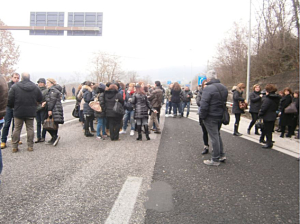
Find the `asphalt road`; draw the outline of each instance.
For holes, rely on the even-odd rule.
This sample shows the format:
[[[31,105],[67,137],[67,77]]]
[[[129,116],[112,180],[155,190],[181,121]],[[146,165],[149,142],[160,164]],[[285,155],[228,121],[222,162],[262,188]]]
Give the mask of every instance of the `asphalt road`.
[[[298,162],[292,157],[273,150],[263,150],[260,145],[224,132],[222,133],[228,161],[218,167],[208,167],[203,164],[203,160],[210,157],[201,155],[203,143],[200,127],[197,122],[184,118],[161,118],[161,124],[164,128],[162,135],[150,134],[151,140],[146,142],[144,134],[142,142],[138,142],[128,134],[120,136],[120,141],[115,142],[84,137],[80,123],[70,116],[74,103],[64,105],[66,117],[70,115],[69,121],[60,126],[59,133],[61,139],[56,148],[42,143],[35,144],[33,153],[26,150],[26,137],[22,138],[23,142],[18,153],[11,153],[11,147],[2,150],[4,166],[3,172],[0,177],[0,223],[141,223],[282,223],[299,223],[299,179]]]

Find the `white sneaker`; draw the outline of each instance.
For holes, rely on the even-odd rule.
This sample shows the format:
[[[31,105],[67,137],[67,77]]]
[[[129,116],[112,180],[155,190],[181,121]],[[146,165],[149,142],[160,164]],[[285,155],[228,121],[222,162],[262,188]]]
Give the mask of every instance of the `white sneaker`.
[[[174,115],[172,114],[170,114],[169,117],[174,117]]]
[[[120,134],[126,134],[126,130],[122,129],[123,130],[118,133]]]
[[[133,130],[130,131],[130,136],[134,136],[135,131]]]
[[[169,117],[169,115],[167,114],[165,114],[165,117]]]

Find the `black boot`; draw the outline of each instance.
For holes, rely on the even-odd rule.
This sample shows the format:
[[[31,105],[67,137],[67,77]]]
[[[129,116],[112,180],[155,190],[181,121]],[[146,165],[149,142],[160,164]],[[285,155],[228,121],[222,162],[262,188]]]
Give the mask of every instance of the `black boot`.
[[[91,133],[90,134],[89,130],[85,130],[85,136],[88,137],[93,137],[95,135]]]
[[[234,131],[233,135],[238,136],[242,136],[242,134],[238,132],[238,126],[236,123],[234,127]]]
[[[260,135],[260,132],[259,134],[258,129],[259,128],[255,127],[255,135]]]
[[[142,141],[142,132],[141,134],[142,130],[141,131],[142,126],[141,125],[137,125],[138,136],[139,137],[135,140]]]
[[[150,140],[149,133],[148,125],[144,125],[146,138],[148,140]]]

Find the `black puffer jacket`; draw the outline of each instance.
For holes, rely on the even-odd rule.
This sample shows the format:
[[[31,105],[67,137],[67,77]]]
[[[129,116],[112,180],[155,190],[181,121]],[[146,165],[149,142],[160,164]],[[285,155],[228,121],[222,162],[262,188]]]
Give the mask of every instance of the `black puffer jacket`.
[[[182,90],[183,96],[182,101],[185,102],[190,102],[193,97],[193,95],[191,91],[190,90],[186,91],[188,90],[184,90],[183,92]]]
[[[14,108],[14,117],[21,118],[25,118],[34,117],[36,116],[37,104],[42,101],[42,94],[40,90],[34,83],[29,80],[24,80],[22,81],[17,83],[12,86],[9,91],[8,98],[8,107]]]
[[[261,107],[262,101],[262,97],[261,99],[260,94],[262,93],[258,92],[255,91],[251,93],[249,97],[250,99],[250,107],[249,112],[252,113],[258,113]]]
[[[174,103],[180,103],[182,101],[183,97],[183,93],[181,89],[180,90],[176,90],[172,89],[171,92],[171,102]]]
[[[244,102],[244,98],[242,96],[243,93],[238,87],[234,90],[232,90],[233,94],[233,100],[232,113],[235,114],[245,113],[244,110],[240,109],[239,106],[239,101],[240,101]]]
[[[85,86],[82,91],[83,93],[84,105],[83,110],[83,114],[86,115],[90,116],[94,114],[94,110],[89,106],[89,103],[94,100],[93,94],[92,92],[92,88],[88,86]]]
[[[46,103],[46,107],[47,111],[52,111],[52,116],[55,122],[59,124],[63,124],[64,122],[64,118],[63,109],[61,101],[62,92],[61,94],[62,88],[60,85],[56,84],[57,85],[54,85],[48,89],[48,92],[45,97]]]
[[[285,108],[289,106],[292,102],[292,97],[291,95],[287,95],[283,97],[282,98],[280,102],[280,108],[281,112],[280,119],[280,125],[283,126],[292,126],[293,124],[293,120],[294,114],[287,114],[284,112]]]
[[[6,81],[3,76],[0,75],[0,97],[1,95],[0,100],[0,119],[4,117],[6,112],[6,108],[8,99],[8,86],[6,82]]]
[[[43,96],[41,103],[38,104],[37,109],[37,111],[40,111],[45,110],[45,107],[42,107],[41,104],[42,103],[45,102],[45,97],[48,92],[48,89],[45,87],[39,87],[39,88],[42,93],[42,98]]]
[[[262,103],[261,108],[259,112],[259,117],[263,118],[264,121],[275,121],[277,116],[276,110],[277,111],[279,105],[280,97],[279,95],[274,93],[271,93],[265,97]]]
[[[122,117],[123,115],[118,114],[113,111],[113,108],[115,104],[117,98],[122,105],[124,105],[124,101],[122,96],[116,89],[112,88],[112,85],[105,90],[104,96],[105,108],[106,117]]]
[[[148,120],[148,111],[149,109],[153,110],[151,105],[146,95],[138,94],[140,93],[135,93],[132,98],[132,99],[131,103],[135,105],[135,109],[134,118],[137,119],[147,118]]]
[[[211,81],[206,84],[207,85],[203,90],[201,99],[200,104],[200,113],[199,117],[202,119],[206,119],[207,117],[211,117],[222,118],[223,116],[224,108],[224,104],[226,107],[226,103],[228,95],[228,91],[226,87],[222,84],[220,82],[218,79],[212,79]],[[221,93],[221,97],[217,88],[218,87]]]

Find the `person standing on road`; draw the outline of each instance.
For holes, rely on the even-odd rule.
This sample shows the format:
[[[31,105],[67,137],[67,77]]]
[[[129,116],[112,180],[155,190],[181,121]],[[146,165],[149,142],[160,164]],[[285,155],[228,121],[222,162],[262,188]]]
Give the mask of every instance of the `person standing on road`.
[[[0,75],[0,134],[1,136],[1,132],[4,122],[4,117],[6,113],[6,110],[8,98],[8,86],[6,82],[6,81],[2,75]],[[1,173],[3,168],[2,155],[1,148],[0,150],[0,175]],[[1,180],[0,182],[1,184]]]
[[[62,93],[62,88],[61,86],[57,84],[55,80],[51,78],[48,78],[46,83],[48,90],[48,91],[45,97],[46,101],[41,105],[47,108],[46,109],[47,113],[46,112],[47,117],[51,117],[57,125],[57,130],[47,130],[51,136],[52,138],[46,144],[52,145],[55,146],[57,145],[60,139],[60,136],[58,136],[58,132],[59,124],[64,124],[64,120],[63,109],[61,101]]]
[[[262,117],[264,126],[262,133],[265,135],[267,140],[265,145],[261,147],[264,148],[272,148],[273,146],[272,138],[272,134],[274,127],[275,121],[277,117],[276,109],[277,110],[279,105],[280,97],[279,95],[275,93],[277,89],[274,85],[270,84],[267,84],[265,88],[266,92],[266,96],[262,103],[261,108],[259,112],[259,117]]]
[[[89,131],[90,125],[93,121],[94,115],[94,111],[89,105],[90,102],[94,100],[92,85],[93,84],[89,81],[87,81],[85,86],[82,91],[84,101],[83,112],[85,119],[84,128],[85,126],[85,136],[88,137],[93,137],[94,135]],[[91,128],[92,130],[92,125]]]
[[[208,165],[212,165],[219,166],[220,162],[224,162],[226,159],[223,147],[223,143],[220,134],[220,130],[222,125],[222,121],[224,110],[227,100],[228,92],[226,87],[219,82],[221,81],[217,79],[217,73],[213,70],[208,71],[206,76],[207,78],[207,87],[204,88],[203,91],[200,103],[200,118],[203,119],[204,124],[210,137],[213,149],[212,154],[212,158],[209,160],[204,160],[204,164]]]
[[[24,123],[26,124],[27,136],[28,151],[33,151],[34,137],[34,119],[36,116],[37,104],[41,102],[43,98],[40,90],[34,83],[30,81],[30,73],[22,73],[21,81],[12,86],[9,92],[8,99],[8,107],[14,108],[14,116],[15,128],[13,132],[12,139],[12,145],[13,149],[12,150],[14,154],[18,151],[18,146],[20,139],[21,130]]]
[[[181,101],[183,97],[183,94],[180,86],[178,82],[175,82],[171,91],[171,99],[173,110],[173,117],[176,118],[177,116],[177,108],[179,112],[179,117],[181,118],[182,114],[181,116],[182,110],[181,105]]]
[[[102,110],[101,112],[95,111],[94,110],[94,115],[97,119],[97,126],[96,130],[97,138],[100,139],[105,140],[107,136],[106,131],[106,122],[105,107],[104,96],[104,92],[106,87],[105,84],[101,83],[100,83],[97,89],[96,96],[98,96],[98,100]]]
[[[240,100],[242,102],[246,101],[245,100],[242,96],[245,89],[245,84],[241,83],[240,83],[236,86],[237,87],[232,89],[233,95],[233,100],[232,113],[235,114],[235,118],[234,131],[233,135],[238,136],[242,136],[242,134],[238,132],[239,124],[242,112],[243,113],[245,113],[243,109],[240,109],[239,104]]]
[[[1,149],[7,148],[6,147],[7,137],[8,135],[11,123],[12,121],[12,131],[10,132],[13,132],[14,128],[13,112],[13,108],[11,108],[7,106],[6,108],[6,112],[4,120],[5,121],[2,133],[1,140]],[[10,89],[15,83],[19,82],[20,78],[20,75],[17,73],[13,73],[11,79],[11,81],[7,83],[8,87],[8,90],[10,90]],[[19,143],[20,144],[22,144],[21,140]]]
[[[66,96],[67,94],[65,85],[63,85],[62,90],[62,98],[64,102],[66,98]]]
[[[202,129],[203,135],[204,146],[204,150],[202,152],[203,155],[208,153],[209,151],[208,134],[207,130],[205,126],[202,118],[200,118],[200,113],[199,115],[199,123]],[[200,104],[203,91],[203,89],[207,86],[206,83],[207,85],[207,80],[205,80],[202,82],[202,86],[201,88],[198,92],[196,99],[196,102],[199,108],[201,107]]]
[[[154,133],[160,134],[161,133],[159,125],[159,120],[158,120],[162,104],[163,100],[163,92],[162,90],[160,81],[155,81],[155,86],[151,92],[149,97],[148,98],[149,101],[152,106],[157,112],[158,113],[149,112],[151,113],[150,117],[149,126],[151,128],[154,121],[155,127]]]
[[[284,138],[286,127],[287,125],[288,127],[288,132],[286,135],[286,137],[291,138],[292,134],[293,124],[293,120],[294,114],[286,114],[284,110],[287,107],[292,103],[292,92],[290,88],[286,87],[283,91],[284,95],[280,102],[280,114],[279,112],[280,119],[281,133],[280,137],[283,138]]]
[[[37,126],[37,141],[34,142],[36,143],[43,142],[45,141],[46,131],[45,129],[42,129],[42,125],[46,116],[46,112],[45,107],[42,107],[42,103],[45,102],[45,97],[48,91],[46,87],[46,81],[44,78],[40,78],[37,82],[39,88],[42,93],[43,98],[41,103],[37,106],[36,120]]]
[[[113,110],[113,108],[116,102],[116,100],[123,105],[124,101],[122,96],[118,91],[118,86],[114,84],[110,84],[106,89],[104,94],[105,110],[107,121],[109,125],[110,135],[111,140],[114,141],[118,141],[119,139],[119,133],[121,126],[121,121],[124,115],[118,114]]]
[[[250,107],[249,112],[251,113],[252,119],[251,123],[250,123],[248,128],[246,133],[250,135],[251,128],[254,126],[258,118],[258,113],[260,109],[262,101],[262,97],[261,90],[260,86],[257,84],[256,83],[253,87],[253,91],[250,95]],[[258,129],[256,126],[255,129],[255,134],[257,135],[261,135],[258,133]]]
[[[75,87],[73,87],[72,90],[72,95],[75,96]]]
[[[135,91],[134,92],[135,85],[134,83],[130,83],[128,86],[128,90],[126,91],[126,95],[124,103],[125,112],[123,125],[122,132],[121,130],[120,134],[125,134],[128,125],[128,121],[130,121],[131,130],[130,132],[130,136],[134,136],[135,127],[134,112],[133,106],[130,102],[131,97],[132,98]]]
[[[171,114],[171,91],[173,84],[170,84],[166,90],[165,92],[166,104],[165,117],[169,117]]]
[[[181,115],[183,118],[184,114],[184,110],[186,106],[187,108],[187,110],[186,117],[190,116],[189,115],[191,100],[192,97],[193,99],[193,94],[190,90],[189,87],[185,87],[185,90],[183,92],[182,107],[182,110]]]
[[[138,84],[136,87],[136,91],[130,101],[135,107],[135,111],[134,116],[136,120],[138,133],[138,138],[135,140],[142,141],[142,125],[144,125],[145,133],[147,141],[148,140],[150,140],[149,134],[148,119],[148,109],[152,110],[152,112],[157,113],[157,111],[153,109],[145,93],[143,88]]]

